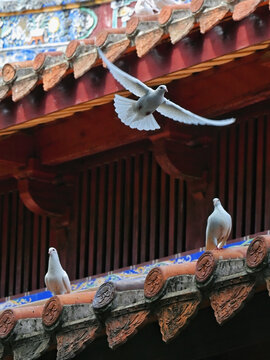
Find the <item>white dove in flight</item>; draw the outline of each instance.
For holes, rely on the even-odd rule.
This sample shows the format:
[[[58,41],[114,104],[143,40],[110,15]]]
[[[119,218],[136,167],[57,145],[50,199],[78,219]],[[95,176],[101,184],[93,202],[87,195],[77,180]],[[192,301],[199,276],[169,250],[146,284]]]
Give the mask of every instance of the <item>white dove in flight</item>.
[[[232,124],[236,119],[232,118],[223,120],[210,120],[197,115],[183,108],[164,97],[165,92],[167,92],[167,87],[164,85],[160,85],[157,89],[153,90],[141,81],[123,71],[110,62],[99,48],[98,49],[99,55],[113,76],[121,85],[139,98],[138,100],[129,99],[116,94],[114,100],[115,109],[121,121],[126,125],[133,129],[135,128],[139,130],[155,130],[160,128],[153,115],[152,114],[155,110],[163,115],[176,121],[188,124],[201,125],[223,126]]]
[[[214,210],[212,214],[208,218],[206,232],[206,250],[221,249],[225,245],[228,238],[230,234],[232,226],[232,220],[230,214],[227,213],[222,206],[220,201],[217,197],[213,199]]]
[[[62,267],[59,259],[58,254],[56,249],[52,247],[50,247],[48,252],[49,256],[48,271],[46,275],[45,276],[45,283],[48,290],[51,291],[53,295],[59,295],[72,292],[71,291],[71,287],[69,278],[66,272]]]

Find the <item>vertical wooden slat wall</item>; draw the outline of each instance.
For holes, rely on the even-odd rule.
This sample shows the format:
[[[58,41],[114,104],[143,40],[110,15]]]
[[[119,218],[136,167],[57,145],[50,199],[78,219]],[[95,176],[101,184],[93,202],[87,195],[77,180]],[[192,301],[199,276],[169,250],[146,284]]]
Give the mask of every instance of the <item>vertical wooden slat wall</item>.
[[[218,162],[219,163],[218,172],[214,180],[217,191],[217,195],[222,201],[225,207],[233,217],[233,225],[231,238],[237,238],[242,236],[259,232],[270,228],[270,208],[269,204],[270,186],[269,176],[270,172],[270,137],[269,133],[270,129],[270,117],[260,116],[260,117],[244,121],[231,128],[225,129],[220,133],[217,151],[220,155]]]
[[[185,220],[183,204],[186,200],[184,181],[172,178],[163,172],[155,160],[150,151],[118,159],[111,163],[88,168],[80,173],[82,191],[76,192],[79,197],[76,202],[82,208],[76,219],[78,230],[76,239],[80,253],[79,259],[82,262],[78,268],[77,278],[109,271],[115,269],[132,265],[185,250],[183,241],[185,225]],[[88,226],[85,225],[86,216],[89,220]],[[83,255],[88,253],[87,258]]]
[[[0,298],[6,296],[22,293],[35,289],[44,287],[44,276],[47,270],[47,255],[49,243],[49,220],[45,217],[41,217],[33,214],[21,202],[17,191],[12,191],[4,194],[0,194],[0,232],[1,236],[0,247]]]
[[[85,262],[77,274],[78,278],[136,264],[193,249],[195,245],[191,242],[185,242],[190,229],[186,219],[188,214],[193,212],[193,203],[188,183],[170,176],[163,172],[150,151],[145,152],[123,157],[105,165],[90,167],[81,173],[83,189],[80,193],[81,214],[78,215],[80,229],[76,241],[80,244],[81,260]],[[213,211],[212,198],[218,196],[233,218],[233,226],[231,238],[235,238],[265,230],[270,228],[270,205],[266,198],[270,196],[270,117],[263,116],[242,121],[235,126],[221,129],[214,144],[212,178],[204,199],[205,209],[203,216],[206,227],[207,216]],[[196,246],[204,246],[205,235],[203,231]],[[86,207],[89,220],[87,228],[84,224]],[[90,256],[83,257],[88,251]]]
[[[196,205],[187,182],[172,177],[163,172],[150,151],[143,150],[132,155],[125,155],[107,163],[103,161],[101,165],[84,165],[78,176],[74,193],[74,216],[71,240],[77,252],[71,262],[73,267],[70,276],[72,280],[163,257],[204,245],[204,226],[201,234],[196,241],[186,235],[191,231],[190,226],[194,226],[190,220]],[[236,238],[270,228],[270,150],[270,116],[259,117],[242,121],[231,127],[221,129],[213,145],[213,160],[212,179],[203,201],[205,205],[202,216],[205,226],[209,214],[213,211],[212,197],[219,197],[225,208],[233,215],[233,226],[231,238]],[[6,296],[44,287],[44,277],[47,267],[47,254],[50,232],[48,219],[33,214],[24,207],[16,191],[0,194],[0,230],[1,238],[0,249],[1,253],[0,268],[0,297]]]

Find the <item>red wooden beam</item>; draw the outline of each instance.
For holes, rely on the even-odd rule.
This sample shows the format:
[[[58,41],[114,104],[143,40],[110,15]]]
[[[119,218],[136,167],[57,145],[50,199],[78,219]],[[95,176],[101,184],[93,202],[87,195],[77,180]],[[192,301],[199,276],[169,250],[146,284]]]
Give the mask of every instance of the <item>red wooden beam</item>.
[[[147,138],[148,135],[146,131],[133,130],[121,123],[115,114],[112,104],[108,104],[101,107],[98,107],[91,111],[75,114],[72,118],[66,119],[63,122],[53,123],[47,126],[36,130],[35,135],[38,146],[37,152],[42,164],[53,165],[115,148],[129,143]]]
[[[146,81],[207,61],[238,50],[247,47],[266,41],[270,39],[270,19],[268,6],[262,6],[255,11],[253,15],[239,22],[227,21],[203,35],[196,31],[174,46],[167,42],[158,46],[151,52],[141,59],[136,56],[134,52],[125,58],[121,59],[121,64],[130,73],[140,78],[141,80]],[[99,67],[91,70],[78,80],[74,80],[71,75],[69,76],[47,93],[43,92],[40,87],[17,103],[12,103],[10,99],[3,101],[0,105],[0,130],[50,113],[118,91],[121,87],[106,70]]]
[[[270,79],[270,61],[268,57],[268,51],[258,51],[253,54],[243,58],[238,59],[223,65],[174,82],[168,85],[170,99],[195,113],[213,118],[228,113],[233,113],[237,110],[252,104],[266,100],[270,98],[269,77]]]
[[[149,138],[149,136],[165,136],[167,130],[181,135],[183,142],[203,137],[210,138],[218,129],[213,127],[205,126],[193,126],[180,124],[155,114],[161,126],[162,134],[131,129],[120,122],[114,110],[112,103],[91,109],[93,110],[77,114],[60,122],[55,122],[44,127],[36,128],[33,133],[37,146],[36,153],[43,165],[54,165],[87,156],[99,153],[137,141]],[[168,85],[170,99],[184,107],[201,115],[214,116],[230,111],[234,112],[240,107],[263,99],[270,94],[269,88],[270,68],[264,65],[265,52],[257,52],[257,53],[214,69],[183,79],[175,81]]]
[[[113,107],[113,103],[110,103],[102,106],[96,107],[89,111],[78,113],[61,121],[51,123],[44,127],[38,127],[33,130],[31,135],[22,133],[14,134],[4,138],[0,138],[0,174],[1,178],[16,172],[18,167],[26,164],[28,158],[34,155],[39,158],[42,165],[55,165],[77,159],[82,157],[100,153],[134,142],[149,138],[154,133],[130,129],[119,121]],[[168,85],[170,99],[184,107],[202,115],[213,116],[230,111],[234,112],[239,107],[265,99],[270,94],[268,80],[270,76],[270,67],[266,66],[267,53],[262,51],[211,70],[173,82]],[[212,127],[190,126],[180,124],[160,116],[156,113],[155,115],[161,126],[163,135],[155,131],[154,136],[164,136],[167,130],[181,134],[182,140],[187,141],[205,136],[210,138],[218,130]]]
[[[20,167],[23,167],[27,164],[28,158],[33,156],[34,152],[34,147],[33,140],[32,136],[24,133],[17,133],[12,135],[4,137],[0,137],[0,179],[7,179],[11,177],[18,172]],[[0,190],[1,192],[1,185]]]
[[[4,137],[0,138],[0,163],[1,167],[6,166],[6,167],[23,166],[26,164],[27,160],[33,153],[34,146],[33,145],[33,140],[32,136],[24,133],[18,133],[11,136]]]

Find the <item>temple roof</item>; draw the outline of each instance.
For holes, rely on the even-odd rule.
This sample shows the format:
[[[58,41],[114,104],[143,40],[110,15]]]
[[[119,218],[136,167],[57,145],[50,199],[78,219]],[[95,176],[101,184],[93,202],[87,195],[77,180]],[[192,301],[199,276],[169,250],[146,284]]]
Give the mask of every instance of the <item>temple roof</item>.
[[[166,266],[155,266],[148,274],[145,279],[115,282],[111,281],[101,285],[97,291],[74,292],[68,294],[51,297],[45,304],[35,306],[33,305],[7,309],[0,314],[0,358],[5,359],[12,353],[15,359],[34,359],[55,348],[57,349],[57,359],[71,359],[86,347],[90,346],[94,347],[97,339],[107,336],[108,346],[113,349],[122,345],[149,323],[158,322],[163,342],[167,343],[179,336],[185,327],[189,327],[195,317],[204,309],[211,306],[214,312],[216,322],[221,325],[231,320],[244,306],[248,307],[247,301],[251,299],[255,293],[264,292],[269,288],[269,259],[270,239],[269,235],[257,235],[248,246],[235,246],[220,250],[205,251],[197,261]]]
[[[176,48],[184,57],[181,64],[181,56],[172,54],[172,64],[160,68],[157,72],[149,71],[149,66],[154,63],[152,58],[139,63],[136,75],[151,86],[190,76],[194,73],[204,71],[252,54],[258,50],[269,48],[269,33],[263,28],[267,27],[265,20],[265,11],[268,6],[266,2],[245,0],[241,1],[224,1],[192,0],[190,4],[175,5],[165,6],[158,15],[140,17],[134,16],[129,20],[125,28],[105,29],[99,32],[96,37],[82,40],[73,40],[68,44],[64,53],[60,52],[39,53],[33,61],[5,64],[0,79],[0,101],[10,97],[15,102],[19,102],[35,89],[38,85],[42,85],[44,91],[49,92],[57,86],[66,76],[71,74],[77,81],[92,69],[101,64],[97,52],[97,47],[101,48],[112,63],[126,54],[136,53],[137,58],[143,58],[153,49],[164,51],[160,46],[165,43],[171,42],[173,49],[182,38],[181,45]],[[111,101],[114,93],[122,90],[121,86],[113,82],[113,86],[105,84],[103,90],[97,89],[92,91],[73,102],[67,103],[63,106],[53,106],[43,111],[43,115],[37,111],[33,113],[19,110],[20,114],[19,119],[15,119],[13,125],[6,121],[6,131],[2,130],[3,134],[21,128],[30,126],[68,116],[77,111],[83,111]],[[214,27],[210,37],[206,37],[201,49],[196,57],[189,52],[197,41],[194,36],[200,32],[204,36]],[[230,31],[237,33],[237,39],[234,44],[230,43],[227,24],[233,24],[232,19],[235,23],[249,16],[248,22],[241,22]],[[254,35],[249,30],[259,26],[262,30]],[[158,53],[154,54],[155,64],[158,60]]]

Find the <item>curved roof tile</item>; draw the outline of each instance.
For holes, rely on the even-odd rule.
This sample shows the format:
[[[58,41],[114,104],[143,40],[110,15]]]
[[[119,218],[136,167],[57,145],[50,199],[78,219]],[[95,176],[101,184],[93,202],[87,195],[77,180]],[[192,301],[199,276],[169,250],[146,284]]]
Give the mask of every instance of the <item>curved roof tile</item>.
[[[221,324],[232,319],[235,314],[239,312],[254,293],[269,290],[269,266],[268,257],[270,246],[270,235],[260,235],[255,237],[248,247],[234,247],[213,251],[207,251],[202,254],[197,262],[157,267],[153,268],[146,277],[143,290],[143,280],[122,284],[110,282],[101,285],[97,292],[89,291],[53,296],[44,304],[37,306],[24,306],[14,309],[7,309],[0,313],[0,355],[5,351],[10,351],[15,355],[20,354],[20,358],[35,359],[50,349],[50,339],[56,338],[57,359],[70,359],[99,337],[107,335],[108,346],[114,349],[123,344],[143,326],[151,322],[158,321],[163,341],[167,342],[176,338],[185,326],[189,324],[202,307],[212,306],[217,323]]]
[[[0,101],[12,93],[12,100],[17,102],[32,91],[38,83],[42,82],[44,90],[48,91],[61,81],[61,79],[69,73],[73,73],[76,80],[92,68],[97,62],[98,58],[96,47],[101,47],[112,62],[121,57],[123,53],[136,49],[138,57],[142,57],[159,43],[168,39],[168,34],[172,45],[179,41],[199,25],[200,31],[203,34],[220,22],[230,11],[232,15],[232,19],[236,21],[240,20],[254,12],[259,5],[268,5],[260,0],[245,0],[241,1],[221,0],[192,0],[190,4],[174,5],[165,6],[158,15],[148,16],[133,16],[128,22],[126,28],[116,29],[105,29],[99,32],[95,39],[73,40],[67,45],[65,53],[56,52],[46,53],[39,53],[34,60],[13,64],[4,64],[0,78]]]

